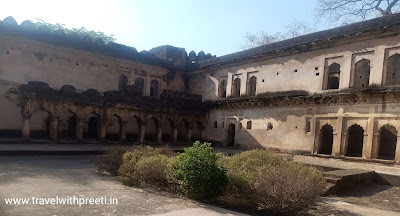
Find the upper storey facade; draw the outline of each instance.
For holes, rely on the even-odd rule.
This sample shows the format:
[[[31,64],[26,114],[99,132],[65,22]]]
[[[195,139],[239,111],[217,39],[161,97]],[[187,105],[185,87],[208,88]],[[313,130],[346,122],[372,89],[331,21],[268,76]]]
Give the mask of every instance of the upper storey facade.
[[[189,70],[189,86],[192,93],[203,95],[203,100],[215,100],[227,98],[236,98],[269,95],[272,93],[285,94],[289,95],[294,92],[308,95],[340,92],[345,89],[367,88],[375,86],[391,86],[400,85],[400,25],[400,14],[379,18],[363,22],[315,33],[284,41],[220,57],[194,63]]]

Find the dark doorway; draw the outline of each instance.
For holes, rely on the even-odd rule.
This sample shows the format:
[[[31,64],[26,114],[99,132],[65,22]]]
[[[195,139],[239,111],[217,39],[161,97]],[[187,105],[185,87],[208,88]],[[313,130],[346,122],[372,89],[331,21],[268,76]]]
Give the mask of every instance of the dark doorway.
[[[249,79],[248,84],[248,96],[254,96],[256,95],[256,91],[257,79],[255,76],[253,76]]]
[[[76,136],[76,118],[75,116],[71,116],[68,120],[68,123],[66,137],[69,138],[75,138]]]
[[[226,90],[227,86],[227,82],[224,80],[223,79],[220,83],[219,90],[219,97],[222,98],[226,98],[226,94],[227,92]]]
[[[384,125],[384,126],[380,128],[380,134],[379,153],[378,158],[381,159],[390,160],[394,160],[395,158],[395,154],[397,142],[397,131],[393,126],[389,125]]]
[[[151,84],[150,95],[150,96],[154,97],[158,97],[159,91],[159,84],[157,80],[152,80]]]
[[[363,146],[364,134],[364,129],[360,126],[356,124],[348,128],[348,143],[347,152],[346,156],[355,157],[361,157],[362,155]]]
[[[320,135],[322,136],[321,138],[321,142],[320,144],[318,153],[321,154],[331,155],[332,154],[333,138],[333,129],[331,125],[327,124],[321,128]]]
[[[119,90],[121,91],[125,89],[127,87],[128,83],[128,79],[125,75],[121,75],[119,79]]]
[[[235,144],[235,125],[232,123],[228,125],[227,144],[228,147],[233,147]]]
[[[98,130],[99,126],[98,123],[99,125],[98,118],[96,117],[91,117],[88,122],[88,127],[87,138],[90,139],[98,139]]]
[[[327,89],[337,89],[339,88],[340,74],[340,64],[334,63],[333,63],[329,66],[328,71],[328,78]]]

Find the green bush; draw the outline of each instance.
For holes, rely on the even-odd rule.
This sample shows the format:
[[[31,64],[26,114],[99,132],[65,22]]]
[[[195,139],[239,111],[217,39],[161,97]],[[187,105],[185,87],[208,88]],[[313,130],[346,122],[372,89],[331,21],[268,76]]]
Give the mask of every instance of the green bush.
[[[177,182],[179,191],[190,197],[201,199],[217,196],[221,194],[228,181],[226,174],[226,170],[217,163],[218,160],[222,155],[218,153],[214,153],[210,147],[211,143],[201,143],[197,140],[193,145],[193,147],[185,148],[183,153],[177,155],[175,178]]]
[[[121,148],[116,148],[106,152],[104,155],[98,156],[95,162],[95,166],[97,166],[98,170],[102,172],[107,172],[113,175],[117,175],[119,167],[120,167],[123,162],[123,154],[129,150],[129,148],[123,147],[119,147]]]
[[[126,152],[123,157],[123,163],[120,167],[118,171],[119,175],[121,175],[124,183],[128,185],[145,185],[143,184],[160,187],[170,188],[171,184],[168,180],[168,176],[167,172],[168,168],[174,159],[167,156],[168,155],[175,155],[169,151],[162,149],[157,149],[149,147],[143,147],[129,152]]]
[[[265,209],[278,213],[293,214],[305,208],[312,203],[315,198],[322,193],[325,183],[322,174],[316,169],[308,166],[285,160],[283,158],[265,150],[252,150],[230,157],[223,157],[218,161],[221,165],[227,168],[228,172],[229,182],[222,198],[224,201],[231,205],[247,206],[252,208]]]

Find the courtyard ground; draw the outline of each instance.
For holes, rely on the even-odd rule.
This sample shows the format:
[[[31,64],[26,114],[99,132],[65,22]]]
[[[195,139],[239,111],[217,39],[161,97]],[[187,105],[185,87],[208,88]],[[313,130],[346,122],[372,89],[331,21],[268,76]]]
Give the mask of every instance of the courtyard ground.
[[[137,188],[124,186],[114,177],[98,173],[94,166],[95,156],[16,156],[12,157],[0,157],[0,216],[27,215],[128,215],[231,215],[244,215],[240,213],[209,205],[196,202],[163,192],[144,190]],[[400,209],[400,188],[382,185],[370,185],[339,196],[320,197],[317,201],[304,215],[369,215],[373,216],[382,215],[399,215]],[[110,196],[118,199],[118,205],[85,205],[81,207],[74,205],[5,205],[4,198],[24,198],[33,196],[42,198],[75,196],[84,198]]]
[[[11,216],[34,215],[103,215],[107,216],[116,215],[172,215],[209,215],[213,216],[224,215],[242,215],[242,214],[213,206],[202,204],[180,197],[175,197],[166,193],[145,191],[141,189],[122,185],[116,178],[96,172],[93,162],[96,158],[92,156],[16,156],[14,157],[0,157],[0,215]],[[59,197],[64,197],[71,196],[93,198],[105,196],[110,196],[118,199],[118,205],[88,205],[80,207],[75,205],[5,205],[5,198],[28,198],[33,196],[42,198]]]

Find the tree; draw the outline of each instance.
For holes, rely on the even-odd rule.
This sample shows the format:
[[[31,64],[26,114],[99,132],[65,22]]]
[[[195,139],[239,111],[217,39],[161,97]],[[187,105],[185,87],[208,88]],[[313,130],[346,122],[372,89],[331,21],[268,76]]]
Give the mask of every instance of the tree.
[[[400,12],[400,5],[399,0],[318,0],[316,10],[318,17],[326,18],[329,22],[345,24],[354,22],[358,21],[362,21],[368,18],[376,16],[386,16],[396,12]]]
[[[79,28],[74,28],[70,29],[65,27],[65,24],[61,24],[57,23],[56,24],[48,23],[41,19],[36,19],[37,21],[36,23],[32,22],[35,26],[37,28],[40,26],[44,25],[48,27],[49,28],[51,32],[53,32],[57,30],[62,30],[68,35],[72,33],[76,33],[81,38],[86,37],[84,36],[89,36],[91,37],[93,41],[95,41],[99,39],[103,40],[106,44],[111,42],[115,42],[116,38],[112,35],[107,35],[102,32],[90,30],[92,31],[90,31],[83,27]]]
[[[247,33],[245,37],[246,39],[246,44],[241,47],[244,49],[252,48],[256,47],[276,42],[291,38],[297,37],[306,34],[310,33],[316,30],[308,26],[308,25],[301,21],[296,20],[292,20],[289,24],[285,25],[284,26],[285,31],[284,33],[278,32],[273,34],[262,31],[261,31],[257,33]]]

